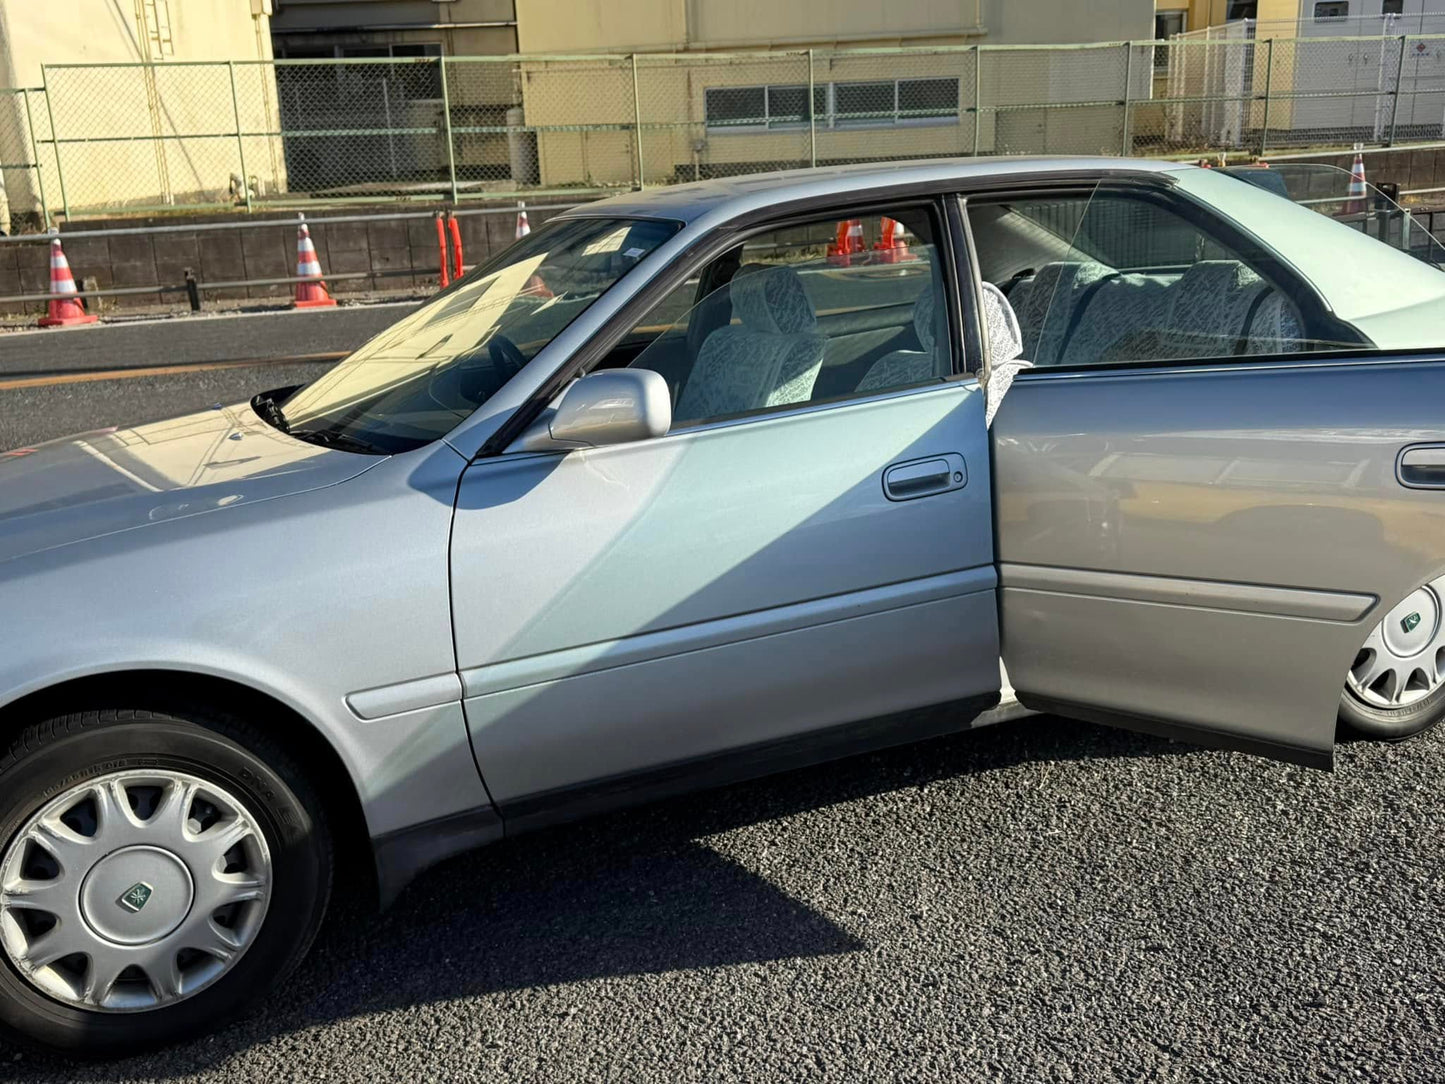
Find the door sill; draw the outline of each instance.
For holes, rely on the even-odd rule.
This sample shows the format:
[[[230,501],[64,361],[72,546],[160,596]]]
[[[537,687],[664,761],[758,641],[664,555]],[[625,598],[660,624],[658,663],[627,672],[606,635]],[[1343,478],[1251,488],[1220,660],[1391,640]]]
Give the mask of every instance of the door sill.
[[[602,812],[825,763],[829,761],[974,729],[982,719],[1005,707],[997,692],[980,696],[886,715],[834,727],[822,732],[762,743],[740,749],[498,803],[506,836],[587,817]],[[987,722],[1001,722],[1012,716],[1002,715]]]
[[[1333,749],[1322,751],[1301,748],[1239,734],[1225,733],[1202,727],[1170,722],[1099,707],[1021,693],[1021,702],[1029,709],[1042,714],[1051,714],[1164,738],[1191,745],[1228,751],[1241,752],[1327,771],[1333,770]]]

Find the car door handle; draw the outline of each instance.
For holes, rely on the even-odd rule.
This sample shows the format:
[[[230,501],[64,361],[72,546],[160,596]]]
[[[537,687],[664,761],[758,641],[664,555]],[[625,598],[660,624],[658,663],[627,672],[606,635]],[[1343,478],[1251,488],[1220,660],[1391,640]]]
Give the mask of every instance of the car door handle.
[[[1413,488],[1445,488],[1445,443],[1408,446],[1402,450],[1397,460],[1396,471],[1398,481],[1405,486]]]
[[[903,501],[950,491],[967,485],[967,470],[963,457],[955,452],[939,455],[890,465],[883,473],[883,487],[885,496],[892,501]]]

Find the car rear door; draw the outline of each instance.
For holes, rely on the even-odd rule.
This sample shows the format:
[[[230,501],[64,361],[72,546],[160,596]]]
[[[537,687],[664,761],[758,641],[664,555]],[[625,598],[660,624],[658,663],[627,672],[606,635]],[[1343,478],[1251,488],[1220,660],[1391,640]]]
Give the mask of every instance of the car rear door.
[[[1011,680],[1026,706],[1324,766],[1331,762],[1340,696],[1369,633],[1384,613],[1445,570],[1445,499],[1401,483],[1396,464],[1404,448],[1445,437],[1445,362],[1437,355],[1383,355],[1343,313],[1385,275],[1407,304],[1440,288],[1432,270],[1317,215],[1225,177],[1184,193],[1161,177],[1160,183],[978,195],[969,206],[981,277],[1008,285],[1034,368],[1018,375],[992,427],[1003,654]],[[1327,295],[1306,277],[1324,252],[1361,270],[1329,272],[1344,288]],[[1253,193],[1238,208],[1222,183]],[[1371,333],[1382,344],[1391,322],[1377,320]],[[1436,605],[1422,619],[1442,620]]]
[[[595,808],[634,795],[783,766],[823,754],[917,737],[916,722],[854,723],[940,701],[969,700],[976,709],[996,700],[999,684],[990,487],[982,394],[963,372],[957,285],[939,203],[885,209],[912,224],[911,247],[827,254],[843,212],[764,227],[699,266],[670,272],[693,304],[677,306],[673,296],[601,335],[616,342],[599,365],[630,364],[663,372],[674,395],[674,429],[662,438],[564,453],[507,452],[474,462],[461,481],[453,534],[452,573],[456,646],[474,752],[491,794],[510,823],[548,820],[562,809]],[[900,311],[885,342],[859,342],[859,326],[875,333],[886,309]],[[869,215],[869,241],[879,235],[877,210]],[[945,725],[965,726],[970,716],[955,714]]]

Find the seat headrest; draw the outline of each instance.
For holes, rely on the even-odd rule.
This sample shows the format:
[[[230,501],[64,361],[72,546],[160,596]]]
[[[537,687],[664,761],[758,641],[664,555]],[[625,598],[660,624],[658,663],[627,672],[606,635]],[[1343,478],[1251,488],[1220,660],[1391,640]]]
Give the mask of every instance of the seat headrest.
[[[915,302],[912,313],[913,326],[921,347],[925,351],[932,351],[936,338],[936,328],[935,323],[936,303],[935,292],[930,286],[925,288]]]
[[[993,283],[983,281],[981,295],[985,332],[989,341],[990,360],[995,365],[1019,358],[1023,352],[1023,337],[1016,314],[1003,292]]]
[[[802,334],[816,331],[816,318],[798,274],[789,267],[773,266],[735,275],[731,283],[731,297],[734,311],[744,326],[751,330],[781,334]]]

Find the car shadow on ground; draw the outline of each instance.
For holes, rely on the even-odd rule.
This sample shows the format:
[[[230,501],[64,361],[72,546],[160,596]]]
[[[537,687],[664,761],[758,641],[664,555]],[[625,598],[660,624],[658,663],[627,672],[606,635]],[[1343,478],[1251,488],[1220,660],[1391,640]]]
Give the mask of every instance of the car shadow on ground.
[[[16,1081],[34,1078],[81,1080],[175,1077],[204,1071],[263,1041],[345,1018],[505,991],[611,977],[856,952],[868,946],[853,934],[699,840],[728,829],[951,778],[1000,770],[1022,762],[1170,755],[1188,751],[1177,743],[1054,718],[1041,718],[923,742],[664,802],[512,839],[436,867],[420,877],[380,916],[358,893],[340,895],[306,964],[255,1016],[195,1043],[129,1061],[80,1065],[28,1052],[17,1065],[1,1046],[0,1062]]]

